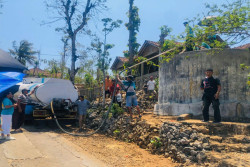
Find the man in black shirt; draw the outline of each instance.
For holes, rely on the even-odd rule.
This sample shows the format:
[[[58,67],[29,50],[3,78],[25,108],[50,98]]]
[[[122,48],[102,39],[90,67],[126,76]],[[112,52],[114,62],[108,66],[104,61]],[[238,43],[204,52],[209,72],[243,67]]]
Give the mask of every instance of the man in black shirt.
[[[213,71],[212,69],[208,69],[205,73],[206,74],[206,78],[202,80],[201,85],[201,90],[204,90],[204,93],[202,98],[203,102],[203,111],[202,109],[203,114],[204,122],[208,122],[209,120],[209,106],[212,104],[214,111],[214,123],[218,123],[221,122],[220,110],[219,107],[220,103],[219,102],[219,96],[221,89],[221,87],[220,80],[216,78],[217,79],[213,78]]]

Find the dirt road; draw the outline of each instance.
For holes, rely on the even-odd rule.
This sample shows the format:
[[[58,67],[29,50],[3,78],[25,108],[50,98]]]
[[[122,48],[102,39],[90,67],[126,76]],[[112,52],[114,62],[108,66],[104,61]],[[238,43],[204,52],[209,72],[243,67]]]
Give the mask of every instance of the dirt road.
[[[12,136],[16,138],[16,140],[6,141],[0,141],[0,167],[61,167],[72,167],[103,166],[107,166],[105,164],[81,149],[81,148],[70,142],[60,135],[52,132],[30,132],[25,130],[23,133],[13,134]]]
[[[153,155],[134,144],[122,142],[116,140],[99,134],[87,138],[79,137],[73,137],[68,135],[57,133],[58,131],[54,129],[38,129],[31,126],[25,127],[24,133],[13,134],[12,136],[16,138],[16,140],[8,141],[0,141],[0,167],[77,167],[98,167],[107,166],[114,167],[112,166],[127,167],[160,167],[177,166],[173,163],[170,160],[158,155]]]

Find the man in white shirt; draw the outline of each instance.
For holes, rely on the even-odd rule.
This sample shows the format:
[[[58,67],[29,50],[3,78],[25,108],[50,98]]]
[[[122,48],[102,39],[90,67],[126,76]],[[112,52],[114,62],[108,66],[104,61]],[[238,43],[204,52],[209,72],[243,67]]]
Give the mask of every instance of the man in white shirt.
[[[148,92],[149,96],[153,95],[154,93],[155,86],[155,82],[153,76],[150,76],[150,79],[147,84],[148,88]]]

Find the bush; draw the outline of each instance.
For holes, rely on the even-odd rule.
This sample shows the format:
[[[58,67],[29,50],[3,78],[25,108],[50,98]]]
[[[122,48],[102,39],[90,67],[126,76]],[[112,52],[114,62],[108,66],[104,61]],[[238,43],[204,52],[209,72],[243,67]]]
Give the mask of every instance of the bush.
[[[152,144],[157,148],[161,147],[162,143],[159,137],[155,137],[151,139],[150,142]]]
[[[117,130],[113,131],[114,136],[118,137],[120,133],[120,130],[119,129],[115,129]]]
[[[117,118],[118,116],[123,114],[124,112],[124,110],[120,107],[119,106],[117,103],[114,103],[111,108],[111,112],[113,117]]]

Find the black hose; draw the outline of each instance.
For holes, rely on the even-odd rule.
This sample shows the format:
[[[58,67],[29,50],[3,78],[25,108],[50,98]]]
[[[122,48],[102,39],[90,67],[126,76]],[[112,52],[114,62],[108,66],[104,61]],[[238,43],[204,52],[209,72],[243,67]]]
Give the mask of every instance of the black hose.
[[[113,103],[115,93],[113,93],[111,102],[109,106],[108,112],[107,112],[105,117],[101,124],[94,132],[87,134],[72,133],[67,131],[61,127],[56,116],[54,112],[53,105],[53,99],[51,102],[51,107],[52,113],[54,116],[54,118],[58,127],[64,132],[70,135],[76,136],[80,136],[87,137],[92,135],[98,132],[104,124],[105,123],[107,119]],[[174,50],[175,49],[177,48],[172,48],[174,49],[171,49],[167,51],[153,57],[136,64],[129,67],[128,67],[120,72],[119,75],[125,71],[128,70],[132,69],[134,67],[144,63],[158,57],[163,55]],[[117,76],[115,80],[115,85],[114,92],[116,92],[117,84]]]
[[[92,135],[98,132],[105,123],[107,119],[111,109],[113,102],[114,101],[115,93],[113,93],[111,102],[109,106],[108,110],[102,122],[98,128],[93,132],[88,134],[77,133],[73,133],[69,132],[62,128],[62,127],[59,123],[55,113],[54,111],[53,104],[53,99],[50,104],[51,106],[51,110],[54,117],[54,119],[57,125],[64,133],[74,136],[78,136],[87,137]],[[117,76],[115,80],[115,84],[114,91],[112,92],[116,92],[117,86]],[[119,75],[125,71],[127,69],[125,69],[123,70],[119,73]]]

